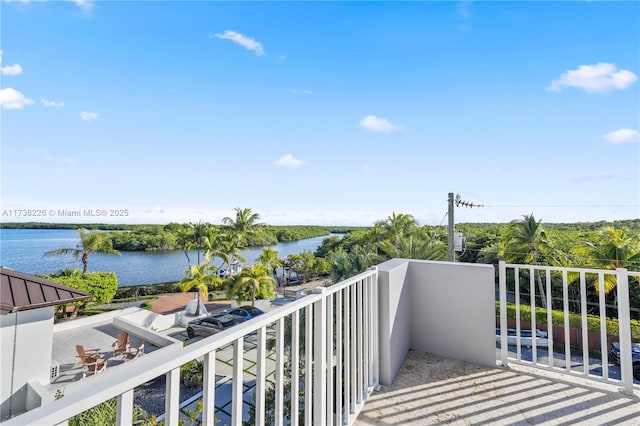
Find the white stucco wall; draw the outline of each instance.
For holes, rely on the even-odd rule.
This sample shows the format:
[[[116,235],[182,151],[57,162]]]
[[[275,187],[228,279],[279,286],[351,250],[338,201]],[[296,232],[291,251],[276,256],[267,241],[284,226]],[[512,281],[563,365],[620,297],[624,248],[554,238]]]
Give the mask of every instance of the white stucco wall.
[[[384,385],[391,384],[410,349],[495,367],[495,291],[493,266],[473,264],[392,259],[378,266],[380,337],[380,383]]]
[[[489,366],[496,366],[495,337],[495,300],[494,269],[492,265],[422,261],[411,261],[408,273],[408,280],[411,284],[410,289],[411,316],[410,343],[412,349],[452,358]]]
[[[0,334],[1,396],[0,418],[4,418],[9,415],[10,407],[10,397],[13,392],[12,409],[12,414],[22,411],[26,408],[27,388],[26,384],[32,379],[48,385],[52,353],[54,307],[42,308],[18,312],[0,316]]]

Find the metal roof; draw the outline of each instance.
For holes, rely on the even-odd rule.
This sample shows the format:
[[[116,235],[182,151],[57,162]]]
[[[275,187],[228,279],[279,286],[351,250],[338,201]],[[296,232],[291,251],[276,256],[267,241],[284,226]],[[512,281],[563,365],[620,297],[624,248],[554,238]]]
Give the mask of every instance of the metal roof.
[[[6,268],[0,267],[0,276],[1,280],[0,293],[0,314],[5,315],[11,312],[38,308],[73,302],[88,299],[92,297],[90,294],[41,278],[31,275],[22,273]]]

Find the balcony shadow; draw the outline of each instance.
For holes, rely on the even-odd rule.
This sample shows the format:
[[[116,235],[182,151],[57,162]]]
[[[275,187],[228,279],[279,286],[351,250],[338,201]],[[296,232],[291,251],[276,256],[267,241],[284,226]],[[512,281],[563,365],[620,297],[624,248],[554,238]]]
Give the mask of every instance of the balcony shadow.
[[[640,420],[638,409],[640,399],[636,396],[626,396],[609,386],[551,372],[532,373],[527,369],[491,368],[414,351],[410,351],[392,385],[383,388],[371,396],[358,416],[355,425],[440,424],[498,424],[502,425],[559,424],[629,424]]]

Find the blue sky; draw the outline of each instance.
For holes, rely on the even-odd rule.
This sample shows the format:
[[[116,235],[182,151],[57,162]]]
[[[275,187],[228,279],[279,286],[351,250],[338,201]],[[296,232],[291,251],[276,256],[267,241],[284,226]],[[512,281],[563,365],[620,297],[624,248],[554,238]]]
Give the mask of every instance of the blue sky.
[[[2,30],[1,49],[2,222],[27,220],[144,223],[203,221],[217,223],[237,207],[250,207],[268,223],[370,225],[394,212],[411,213],[424,225],[444,222],[449,191],[485,208],[456,208],[456,222],[506,222],[531,213],[546,223],[640,218],[640,82],[640,4],[636,2],[258,2],[175,2],[3,1],[0,5]],[[127,210],[127,217],[59,217],[60,209]],[[21,209],[44,210],[46,217],[24,217]]]

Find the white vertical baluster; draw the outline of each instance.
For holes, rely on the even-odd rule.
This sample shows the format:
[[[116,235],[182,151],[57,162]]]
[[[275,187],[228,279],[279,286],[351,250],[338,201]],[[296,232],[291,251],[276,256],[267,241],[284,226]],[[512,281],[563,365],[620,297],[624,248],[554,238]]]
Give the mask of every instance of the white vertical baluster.
[[[180,381],[180,369],[177,368],[170,371],[165,374],[166,378],[165,413],[165,425],[170,426],[177,426],[179,422],[179,403]]]
[[[606,308],[604,284],[604,273],[599,271],[598,275],[599,297],[600,323],[600,346],[603,377],[606,381],[609,377],[608,366],[608,351],[607,328],[607,321]]]
[[[116,421],[116,425],[131,425],[133,421],[134,390],[132,389],[121,394],[117,398]]]
[[[349,422],[349,415],[351,411],[350,375],[350,371],[351,367],[350,358],[351,343],[350,338],[350,293],[349,288],[344,288],[344,309],[343,328],[344,350],[343,363],[344,361],[343,376],[343,393],[344,397],[343,408],[343,423],[348,424]]]
[[[588,375],[589,371],[589,359],[588,336],[587,308],[586,291],[586,285],[585,272],[581,270],[580,275],[581,305],[582,342],[583,354],[583,373]]]
[[[313,379],[312,368],[313,356],[312,358],[313,350],[313,326],[312,328],[314,315],[313,305],[308,305],[306,308],[305,333],[305,399],[304,397],[305,405],[305,425],[309,426],[313,425]]]
[[[535,267],[530,267],[530,286],[531,308],[531,331],[533,336],[535,336],[537,327],[536,320],[537,320],[536,315],[535,290]],[[532,363],[537,364],[537,345],[535,339],[533,339],[532,344]]]
[[[299,400],[298,396],[299,392],[299,346],[300,322],[299,311],[292,312],[292,321],[291,364],[291,426],[298,426],[299,422],[298,414],[299,408]],[[265,423],[256,423],[260,425]]]
[[[520,285],[519,278],[520,276],[518,267],[514,267],[514,279],[515,301],[515,313],[516,335],[516,357],[518,361],[521,361],[521,338],[520,340],[521,332],[521,315],[519,287]]]
[[[363,312],[364,320],[363,337],[364,341],[363,345],[364,351],[363,369],[364,377],[363,381],[365,390],[365,399],[368,399],[370,383],[371,357],[370,358],[371,348],[371,320],[370,316],[371,310],[371,290],[370,292],[372,276],[365,277],[363,292]]]
[[[356,354],[357,363],[356,361],[357,374],[356,389],[357,403],[362,403],[364,391],[363,388],[363,369],[366,367],[363,362],[363,340],[364,336],[363,323],[363,311],[365,306],[363,296],[363,283],[361,279],[356,284],[356,292],[357,296],[356,305],[357,313],[356,322],[357,320],[356,329],[356,337],[357,341]]]
[[[500,310],[501,344],[501,363],[503,367],[508,367],[507,328],[507,307],[506,284],[506,265],[504,261],[499,261],[499,276]]]
[[[242,408],[243,402],[243,355],[244,341],[243,337],[241,337],[233,342],[233,360],[232,373],[233,377],[232,384],[232,414],[231,423],[235,426],[241,426],[242,422],[242,416],[243,412]]]
[[[203,401],[202,424],[206,426],[213,426],[215,422],[215,369],[216,351],[214,350],[204,355],[203,384]]]
[[[331,425],[335,422],[333,416],[334,408],[333,404],[335,392],[334,383],[334,372],[334,355],[335,351],[334,336],[334,294],[328,294],[326,304],[326,312],[327,321],[326,340],[327,362],[327,396],[326,405],[327,414],[326,421],[327,425]]]
[[[630,316],[630,305],[628,279],[628,273],[627,269],[621,268],[616,269],[618,305],[619,335],[620,353],[620,361],[621,375],[623,386],[623,393],[633,395],[633,381],[632,352],[631,339]]]
[[[314,335],[313,356],[315,365],[314,372],[314,383],[313,404],[314,408],[313,415],[313,425],[327,425],[327,415],[326,411],[327,407],[327,312],[327,298],[325,295],[326,290],[323,286],[314,289],[313,293],[323,296],[314,304]]]
[[[255,402],[255,420],[256,424],[265,424],[265,399],[266,377],[266,330],[266,325],[257,330],[257,336],[256,379]]]
[[[284,407],[284,361],[285,357],[284,350],[284,318],[281,318],[276,321],[276,359],[275,382],[275,409],[274,416],[276,425],[283,425]]]
[[[571,350],[570,346],[571,342],[570,330],[569,317],[569,305],[568,286],[568,282],[567,271],[563,269],[563,309],[564,329],[565,351],[565,368],[568,372],[571,368]]]
[[[343,326],[344,322],[343,317],[343,291],[341,290],[336,293],[336,369],[335,367],[336,375],[335,391],[336,393],[335,401],[336,407],[335,411],[336,413],[335,418],[336,424],[342,424],[344,419],[342,417],[344,404],[343,403],[343,353],[344,349],[343,330]]]
[[[350,414],[355,413],[356,406],[358,399],[356,382],[357,384],[356,369],[357,371],[356,356],[357,339],[356,330],[356,318],[357,314],[356,305],[356,287],[354,283],[350,287],[351,316],[350,314],[351,323],[349,331],[351,335],[350,340],[351,345],[349,349],[350,355],[350,373],[349,378],[351,386],[350,392],[351,400],[352,400]]]
[[[547,323],[548,345],[547,355],[548,361],[548,366],[553,369],[554,362],[553,339],[553,329],[552,308],[553,310],[552,295],[551,270],[547,268],[546,273],[547,302]],[[533,339],[537,339],[536,334],[533,334]]]

